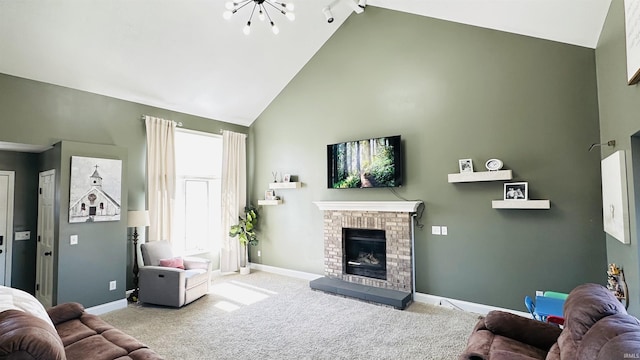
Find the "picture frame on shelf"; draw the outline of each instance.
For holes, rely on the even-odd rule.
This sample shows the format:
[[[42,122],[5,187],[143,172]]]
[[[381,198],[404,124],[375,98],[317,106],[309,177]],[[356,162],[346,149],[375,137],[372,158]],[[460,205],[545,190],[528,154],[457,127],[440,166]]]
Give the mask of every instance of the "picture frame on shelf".
[[[291,181],[291,174],[283,174],[283,182],[287,183]]]
[[[504,183],[504,200],[513,200],[524,201],[528,200],[528,182],[515,182],[511,183]]]
[[[276,199],[275,190],[270,189],[265,191],[265,200],[274,200]]]
[[[459,162],[459,167],[460,173],[471,173],[475,170],[473,170],[473,166],[472,159],[460,159]]]

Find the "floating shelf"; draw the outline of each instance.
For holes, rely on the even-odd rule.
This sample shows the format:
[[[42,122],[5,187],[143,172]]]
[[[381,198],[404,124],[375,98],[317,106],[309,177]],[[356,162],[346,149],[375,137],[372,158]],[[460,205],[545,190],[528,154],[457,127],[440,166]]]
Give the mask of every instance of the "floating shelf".
[[[279,200],[258,200],[258,205],[278,205],[282,204],[283,201],[281,199]]]
[[[492,200],[492,208],[497,209],[550,209],[550,200]]]
[[[491,181],[512,180],[512,170],[499,170],[497,171],[490,171],[476,172],[460,173],[448,174],[448,183],[470,182]]]
[[[301,186],[301,182],[277,182],[275,183],[269,183],[269,189],[289,189],[300,188]]]

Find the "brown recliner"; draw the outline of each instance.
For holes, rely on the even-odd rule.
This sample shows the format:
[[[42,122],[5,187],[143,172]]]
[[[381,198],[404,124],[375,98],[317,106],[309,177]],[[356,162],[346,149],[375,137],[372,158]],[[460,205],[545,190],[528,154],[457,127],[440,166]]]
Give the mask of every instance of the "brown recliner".
[[[472,332],[465,350],[459,359],[475,360],[480,359],[491,360],[516,359],[573,360],[607,360],[631,358],[640,358],[640,321],[627,313],[623,305],[603,286],[596,284],[584,284],[575,288],[569,295],[563,309],[565,322],[562,330],[555,326],[501,311],[493,311],[479,321]]]

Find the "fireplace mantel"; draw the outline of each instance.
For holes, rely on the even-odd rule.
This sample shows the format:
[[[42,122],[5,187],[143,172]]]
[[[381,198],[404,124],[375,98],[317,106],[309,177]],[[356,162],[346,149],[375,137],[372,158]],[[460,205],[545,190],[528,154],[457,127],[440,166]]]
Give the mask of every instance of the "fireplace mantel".
[[[415,213],[422,201],[315,201],[314,204],[316,204],[320,210],[325,211],[371,211],[392,212]]]

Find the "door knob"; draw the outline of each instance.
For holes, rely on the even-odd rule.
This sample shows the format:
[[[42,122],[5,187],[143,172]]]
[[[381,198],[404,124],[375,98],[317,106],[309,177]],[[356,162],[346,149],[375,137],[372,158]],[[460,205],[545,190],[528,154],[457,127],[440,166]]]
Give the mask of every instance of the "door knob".
[[[50,251],[46,252],[45,251],[44,256],[51,256],[52,254],[52,252]]]

